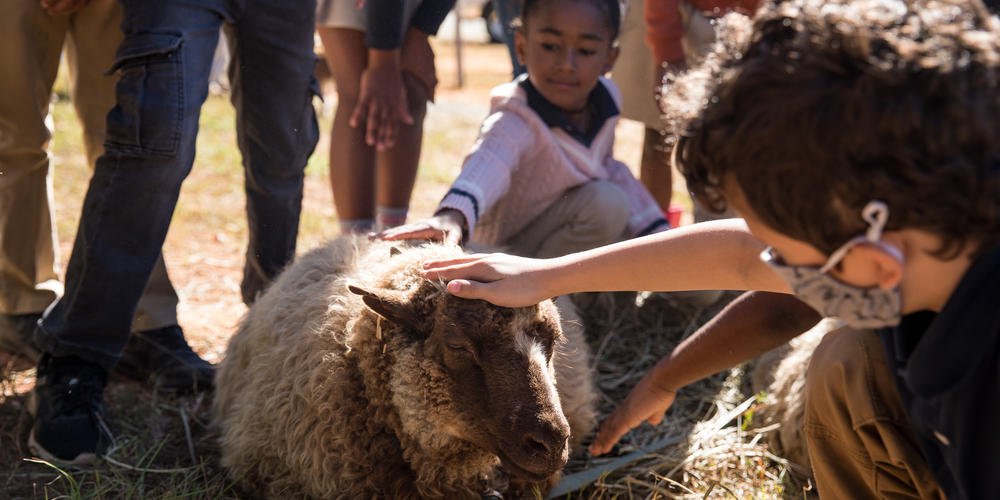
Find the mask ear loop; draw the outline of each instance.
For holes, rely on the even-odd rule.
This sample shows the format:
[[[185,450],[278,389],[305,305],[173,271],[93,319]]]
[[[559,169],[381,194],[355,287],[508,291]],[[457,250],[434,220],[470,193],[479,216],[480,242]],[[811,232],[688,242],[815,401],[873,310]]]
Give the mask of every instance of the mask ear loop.
[[[870,243],[878,243],[881,239],[883,230],[887,222],[889,210],[887,206],[884,202],[877,200],[872,200],[862,209],[862,217],[869,225],[865,237]]]
[[[882,232],[888,220],[889,210],[887,204],[879,200],[872,200],[866,204],[862,211],[862,219],[869,224],[864,236],[853,238],[836,250],[819,270],[820,273],[825,273],[838,264],[852,247],[861,242],[867,242],[880,245],[902,262],[902,256],[894,247],[881,243]]]

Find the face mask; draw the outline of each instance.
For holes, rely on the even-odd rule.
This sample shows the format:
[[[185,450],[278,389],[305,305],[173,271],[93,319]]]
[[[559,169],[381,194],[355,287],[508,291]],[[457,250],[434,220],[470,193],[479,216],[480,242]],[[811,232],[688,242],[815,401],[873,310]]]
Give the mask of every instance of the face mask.
[[[879,287],[863,288],[845,283],[828,274],[829,270],[839,263],[852,247],[860,243],[870,243],[878,246],[902,263],[903,257],[900,251],[881,240],[882,231],[888,218],[888,207],[881,201],[873,200],[866,205],[861,214],[869,226],[865,235],[853,238],[835,251],[823,266],[789,266],[769,247],[763,251],[760,258],[788,283],[796,297],[810,305],[825,317],[838,318],[854,328],[877,328],[897,325],[901,318],[901,298],[898,287],[888,290]]]

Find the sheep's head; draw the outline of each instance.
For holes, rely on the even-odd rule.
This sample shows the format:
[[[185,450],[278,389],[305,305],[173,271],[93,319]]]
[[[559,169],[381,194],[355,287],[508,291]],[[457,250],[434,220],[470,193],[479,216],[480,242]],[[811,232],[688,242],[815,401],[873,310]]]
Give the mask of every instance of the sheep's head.
[[[431,405],[439,410],[429,431],[469,443],[498,457],[506,472],[512,476],[533,481],[545,479],[562,468],[568,459],[569,426],[561,408],[555,385],[555,374],[552,360],[556,342],[561,340],[558,312],[550,300],[532,307],[512,309],[495,306],[484,301],[460,299],[447,293],[415,293],[409,297],[392,290],[365,290],[351,286],[352,291],[362,296],[368,307],[419,341],[420,371],[430,379],[420,391],[420,402],[401,406]],[[428,297],[426,301],[412,300],[415,295]],[[420,288],[433,287],[428,283]]]

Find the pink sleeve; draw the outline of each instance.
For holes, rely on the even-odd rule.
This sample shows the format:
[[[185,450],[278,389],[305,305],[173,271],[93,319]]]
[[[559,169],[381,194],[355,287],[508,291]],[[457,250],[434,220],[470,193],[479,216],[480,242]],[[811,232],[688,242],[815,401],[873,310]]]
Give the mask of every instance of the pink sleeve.
[[[461,172],[439,204],[436,211],[446,208],[458,210],[465,216],[468,232],[472,234],[477,222],[509,188],[513,173],[520,161],[523,152],[533,144],[531,128],[521,117],[511,112],[499,111],[489,116],[483,123],[480,134],[471,152],[465,158]]]

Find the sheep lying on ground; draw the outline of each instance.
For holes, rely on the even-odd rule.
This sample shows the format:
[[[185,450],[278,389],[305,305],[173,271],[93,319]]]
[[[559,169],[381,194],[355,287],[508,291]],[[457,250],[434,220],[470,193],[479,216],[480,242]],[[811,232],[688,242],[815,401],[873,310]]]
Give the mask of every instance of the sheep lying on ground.
[[[365,498],[479,498],[488,490],[505,490],[508,498],[553,486],[568,457],[569,447],[592,430],[595,424],[593,386],[580,325],[560,325],[560,315],[550,300],[529,308],[510,309],[451,296],[438,284],[420,278],[419,271],[425,260],[460,255],[460,249],[434,244],[397,250],[388,243],[341,238],[302,257],[286,270],[245,316],[217,372],[213,413],[222,433],[222,463],[247,487],[266,497]]]

